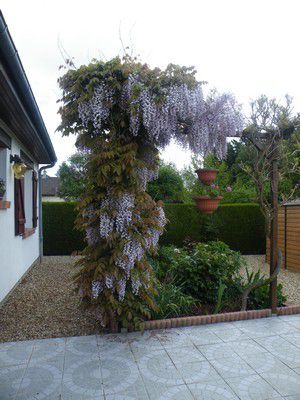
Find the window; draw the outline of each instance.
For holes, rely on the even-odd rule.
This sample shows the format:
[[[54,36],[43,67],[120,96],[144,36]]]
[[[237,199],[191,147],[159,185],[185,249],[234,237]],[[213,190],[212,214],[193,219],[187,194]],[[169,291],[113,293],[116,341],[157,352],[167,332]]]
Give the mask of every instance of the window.
[[[20,235],[24,234],[25,230],[25,224],[26,220],[25,216],[24,187],[24,178],[18,179],[14,178],[15,190],[15,235]]]
[[[38,192],[37,194],[38,183],[38,179],[37,174],[34,170],[32,173],[32,197],[33,201],[32,202],[33,214],[32,218],[33,222],[33,228],[36,228],[37,226],[38,215],[37,214],[37,198]]]
[[[33,226],[33,222],[32,224],[33,218],[33,208],[32,206],[33,202],[33,198],[32,193],[33,195],[32,186],[32,170],[27,170],[24,175],[24,199],[25,213],[26,219],[25,224],[25,228],[32,228]]]
[[[37,213],[37,190],[38,180],[36,171],[33,170],[33,162],[29,163],[26,159],[25,161],[21,151],[21,156],[22,160],[28,167],[22,179],[15,179],[15,235],[23,235],[23,238],[34,232],[34,231],[37,226],[37,222],[38,218]]]

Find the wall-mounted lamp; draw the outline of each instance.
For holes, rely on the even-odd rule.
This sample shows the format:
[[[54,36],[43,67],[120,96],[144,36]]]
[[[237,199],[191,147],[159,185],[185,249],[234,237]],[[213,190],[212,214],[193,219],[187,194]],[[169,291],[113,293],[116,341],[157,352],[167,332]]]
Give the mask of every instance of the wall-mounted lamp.
[[[20,156],[15,154],[14,156],[12,155],[10,155],[10,163],[13,163],[12,168],[14,175],[16,179],[20,179],[23,178],[25,173],[27,169],[27,166],[23,163],[21,158],[20,157]]]

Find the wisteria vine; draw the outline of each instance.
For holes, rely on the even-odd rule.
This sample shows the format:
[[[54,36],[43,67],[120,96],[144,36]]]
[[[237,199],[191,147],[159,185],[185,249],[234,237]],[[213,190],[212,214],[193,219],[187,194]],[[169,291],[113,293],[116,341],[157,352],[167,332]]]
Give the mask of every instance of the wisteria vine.
[[[189,88],[187,84],[174,85],[161,89],[159,95],[162,100],[157,100],[158,95],[145,85],[137,74],[129,76],[121,91],[121,99],[107,86],[103,83],[95,89],[93,96],[88,102],[79,104],[78,110],[80,119],[86,129],[91,122],[95,131],[100,131],[103,125],[109,117],[111,108],[119,101],[120,108],[125,111],[129,111],[130,133],[133,137],[137,137],[142,130],[145,135],[144,139],[154,144],[160,148],[164,148],[173,139],[183,146],[187,146],[195,153],[204,155],[212,151],[220,158],[225,158],[227,149],[226,138],[230,136],[234,136],[242,129],[243,121],[234,97],[228,93],[220,95],[214,90],[204,99],[201,83],[196,83],[193,88]]]
[[[105,326],[111,324],[112,320],[123,325],[134,324],[149,315],[149,309],[153,308],[154,280],[152,269],[147,259],[148,254],[155,251],[166,222],[162,204],[154,202],[147,193],[147,184],[158,176],[158,150],[168,145],[172,139],[196,153],[205,154],[213,151],[220,159],[226,155],[226,137],[235,135],[242,127],[242,120],[238,105],[232,95],[211,92],[206,98],[203,94],[202,84],[195,79],[194,69],[170,65],[164,71],[152,69],[129,58],[122,60],[117,58],[107,62],[97,62],[67,72],[59,81],[63,92],[61,113],[62,123],[59,129],[65,134],[78,133],[78,145],[87,150],[89,155],[87,167],[88,181],[87,192],[80,205],[81,214],[78,223],[79,228],[85,230],[88,245],[81,260],[82,269],[77,277],[78,286],[84,298],[88,298],[91,304],[97,305],[101,323]]]

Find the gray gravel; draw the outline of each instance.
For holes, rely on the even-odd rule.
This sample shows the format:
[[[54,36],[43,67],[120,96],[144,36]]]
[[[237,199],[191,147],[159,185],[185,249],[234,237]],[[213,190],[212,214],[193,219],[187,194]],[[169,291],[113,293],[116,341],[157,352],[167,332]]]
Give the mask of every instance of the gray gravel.
[[[53,257],[44,257],[43,263],[34,266],[15,289],[11,293],[8,299],[0,309],[0,342],[41,338],[88,335],[97,333],[101,330],[99,324],[91,311],[80,306],[80,298],[74,289],[73,277],[75,270],[74,264],[79,257],[59,256]]]
[[[0,309],[0,342],[55,337],[89,335],[97,333],[101,330],[97,317],[90,309],[84,309],[80,304],[80,297],[75,293],[73,279],[75,269],[74,265],[79,257],[58,256],[54,257],[44,257],[43,264],[35,266],[12,292],[6,302]],[[288,302],[292,304],[300,304],[300,274],[287,271],[281,271],[278,280],[284,285],[284,292],[288,298]],[[248,268],[254,270],[260,269],[268,275],[268,266],[265,262],[265,256],[245,256]]]
[[[278,282],[283,284],[283,291],[286,296],[288,300],[287,303],[290,304],[300,304],[300,273],[288,271],[289,270],[281,270],[278,277]],[[269,274],[269,265],[265,261],[265,255],[249,255],[244,257],[247,263],[248,271],[252,270],[256,271],[259,269],[263,272],[268,276]]]

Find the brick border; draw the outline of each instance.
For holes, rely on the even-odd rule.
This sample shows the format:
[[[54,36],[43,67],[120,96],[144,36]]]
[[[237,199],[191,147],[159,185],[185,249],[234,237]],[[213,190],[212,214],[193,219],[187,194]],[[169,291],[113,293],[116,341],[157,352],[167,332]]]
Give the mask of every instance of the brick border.
[[[262,310],[255,310],[232,312],[220,314],[207,315],[184,317],[166,319],[145,321],[144,326],[144,330],[173,328],[188,326],[210,324],[212,323],[227,322],[242,320],[256,319],[258,318],[271,317],[272,315],[271,309],[264,309]],[[300,305],[292,305],[285,307],[281,307],[277,309],[277,316],[284,315],[300,314]]]
[[[281,307],[277,309],[277,315],[279,316],[283,315],[287,315],[300,314],[300,304],[295,304],[297,305],[290,305],[286,307]]]

